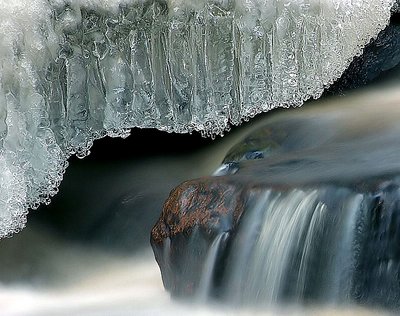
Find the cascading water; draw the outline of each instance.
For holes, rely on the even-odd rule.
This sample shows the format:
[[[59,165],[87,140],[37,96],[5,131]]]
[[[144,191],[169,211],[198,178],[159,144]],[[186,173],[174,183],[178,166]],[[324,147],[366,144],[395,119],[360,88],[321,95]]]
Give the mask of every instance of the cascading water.
[[[328,105],[315,109],[303,109],[296,112],[279,114],[252,129],[247,136],[229,151],[222,165],[213,176],[185,182],[172,191],[152,232],[152,243],[156,259],[160,265],[165,287],[175,296],[209,298],[226,303],[230,306],[265,307],[279,306],[283,302],[291,304],[371,305],[396,309],[400,308],[400,253],[399,248],[400,216],[399,147],[399,91],[396,85],[384,99],[379,99],[380,111],[375,110],[376,94],[372,93],[366,97],[346,98],[348,107],[337,109]],[[171,258],[168,272],[162,264],[162,248],[167,237]],[[208,294],[204,294],[203,284],[207,284]],[[222,243],[221,234],[227,236]]]
[[[206,301],[209,297],[212,290],[212,284],[214,277],[215,270],[215,266],[217,261],[217,257],[221,250],[221,248],[224,244],[229,234],[225,232],[216,236],[216,237],[212,243],[210,248],[207,254],[202,271],[202,276],[200,281],[199,288],[196,295],[200,301]]]
[[[190,294],[198,302],[217,299],[231,306],[256,306],[270,308],[284,302],[292,304],[325,304],[336,305],[371,304],[399,309],[400,281],[400,259],[398,247],[400,221],[398,203],[400,195],[400,184],[397,179],[387,181],[369,193],[362,193],[355,189],[334,185],[322,185],[313,188],[255,189],[248,193],[245,211],[234,231],[228,230],[214,236],[208,247],[201,228],[195,228],[188,243],[183,242],[184,237],[179,237],[179,250],[171,247],[170,239],[165,243],[164,254],[169,260],[169,271],[163,271],[165,283],[173,293],[186,296]],[[175,275],[173,279],[166,279],[166,274]],[[188,284],[181,289],[179,284]],[[167,284],[175,284],[174,288]],[[177,266],[177,256],[180,262]]]
[[[400,192],[400,183],[395,180],[389,181],[372,193],[361,193],[349,188],[332,185],[321,185],[317,188],[287,189],[276,190],[272,189],[254,190],[248,194],[246,209],[234,233],[227,231],[216,235],[207,251],[204,245],[198,246],[202,239],[198,230],[192,235],[191,240],[185,251],[186,256],[182,261],[187,264],[183,278],[196,280],[195,271],[202,271],[191,295],[202,301],[208,298],[218,297],[230,305],[273,306],[280,302],[300,303],[350,304],[361,303],[376,304],[398,308],[399,304],[400,285],[399,280],[400,266],[398,252],[398,228],[400,224],[398,212],[398,200]],[[203,259],[196,262],[203,268],[196,270],[194,263],[201,255]],[[221,275],[213,275],[217,270]]]
[[[343,189],[337,190],[326,188],[304,191],[296,189],[285,192],[262,191],[255,196],[254,206],[248,210],[233,243],[234,251],[228,261],[232,267],[226,277],[227,298],[235,302],[270,304],[289,298],[295,301],[303,301],[314,296],[327,301],[341,301],[350,297],[351,287],[350,282],[353,268],[356,221],[361,210],[362,196]],[[330,201],[324,202],[328,195]],[[253,236],[249,237],[249,230]],[[328,205],[333,202],[337,205]]]

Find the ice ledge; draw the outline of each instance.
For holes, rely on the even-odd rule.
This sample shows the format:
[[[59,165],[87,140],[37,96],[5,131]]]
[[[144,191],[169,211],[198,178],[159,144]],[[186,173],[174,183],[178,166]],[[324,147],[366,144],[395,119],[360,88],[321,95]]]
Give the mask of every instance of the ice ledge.
[[[28,207],[35,208],[55,194],[71,154],[87,155],[94,139],[106,136],[127,136],[131,127],[150,127],[171,132],[186,132],[199,131],[206,135],[220,134],[232,124],[239,124],[259,113],[278,107],[300,106],[307,98],[318,98],[325,88],[341,75],[354,57],[362,52],[362,48],[387,25],[394,0],[348,0],[304,1],[299,0],[201,1],[111,1],[101,0],[83,1],[39,0],[10,2],[1,0],[0,29],[0,238],[8,235],[24,227]]]

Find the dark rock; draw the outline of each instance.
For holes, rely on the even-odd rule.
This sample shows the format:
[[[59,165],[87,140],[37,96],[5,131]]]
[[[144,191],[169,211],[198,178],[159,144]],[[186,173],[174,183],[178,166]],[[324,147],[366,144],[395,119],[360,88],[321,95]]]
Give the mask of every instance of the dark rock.
[[[395,15],[400,13],[400,0],[396,0],[396,1],[392,9],[392,15]]]
[[[378,35],[378,37],[365,47],[362,55],[355,57],[353,61],[340,78],[330,87],[326,90],[325,95],[330,95],[341,94],[346,91],[361,87],[379,80],[381,81],[392,69],[400,67],[400,8],[398,1],[393,10],[393,14],[391,19],[391,23]]]
[[[215,236],[223,232],[231,232],[237,224],[243,211],[247,199],[242,195],[247,193],[248,188],[242,183],[223,178],[215,178],[209,177],[185,182],[172,191],[164,206],[161,216],[151,232],[151,243],[158,263],[160,267],[165,287],[174,295],[186,295],[193,294],[199,287],[201,272],[207,253]]]
[[[216,178],[208,177],[184,182],[172,191],[164,206],[161,217],[155,226],[152,231],[152,239],[154,243],[160,243],[166,238],[173,238],[179,234],[190,234],[195,227],[199,228],[209,235],[214,235],[222,231],[229,231],[237,221],[241,214],[243,209],[243,202],[240,195],[243,190],[244,185],[239,185],[233,181],[230,182],[223,178]]]
[[[358,253],[353,288],[355,300],[359,302],[371,305],[382,305],[386,307],[400,307],[399,297],[400,293],[400,190],[399,183],[388,182],[378,190],[372,200],[366,223],[360,227],[363,236]]]

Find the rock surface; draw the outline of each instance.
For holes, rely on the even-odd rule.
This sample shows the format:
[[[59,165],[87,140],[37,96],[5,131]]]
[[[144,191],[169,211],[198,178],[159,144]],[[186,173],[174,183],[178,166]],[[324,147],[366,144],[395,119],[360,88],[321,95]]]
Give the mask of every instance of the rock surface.
[[[355,57],[351,64],[337,81],[325,91],[325,95],[343,94],[345,91],[361,87],[377,80],[382,80],[385,74],[389,72],[394,68],[399,66],[400,62],[400,2],[398,1],[393,9],[391,23],[379,34],[377,38],[365,47],[362,55]]]
[[[221,232],[231,232],[235,228],[242,213],[246,202],[245,195],[248,189],[245,184],[227,179],[217,179],[209,177],[185,182],[173,190],[165,204],[160,218],[152,230],[151,235],[151,242],[156,259],[160,266],[165,287],[174,294],[182,295],[193,294],[199,286],[201,271],[207,251],[210,247],[214,237]]]

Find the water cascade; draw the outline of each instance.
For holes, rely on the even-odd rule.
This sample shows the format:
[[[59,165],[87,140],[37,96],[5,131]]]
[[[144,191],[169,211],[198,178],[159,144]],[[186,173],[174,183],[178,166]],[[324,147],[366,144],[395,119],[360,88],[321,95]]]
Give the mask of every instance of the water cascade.
[[[185,257],[180,260],[186,265],[180,267],[182,274],[180,282],[192,287],[175,290],[175,294],[192,296],[201,301],[218,297],[231,305],[272,306],[286,301],[292,303],[317,303],[335,304],[374,303],[382,306],[399,308],[398,298],[400,293],[399,277],[400,267],[398,248],[398,229],[399,225],[398,204],[394,204],[400,193],[400,185],[397,180],[386,183],[373,194],[363,194],[344,187],[330,186],[322,186],[317,188],[278,190],[268,189],[250,191],[245,212],[235,231],[219,234],[212,240],[210,248],[205,252],[198,243],[204,242],[197,231],[191,237],[191,242],[185,250]],[[169,242],[165,252],[172,250]]]
[[[301,301],[315,297],[330,302],[339,302],[351,298],[351,284],[347,281],[352,279],[356,244],[355,233],[362,208],[363,197],[359,194],[349,192],[343,189],[323,188],[305,191],[295,189],[288,192],[260,192],[261,197],[254,197],[255,201],[254,209],[249,209],[250,220],[243,222],[233,246],[235,251],[232,255],[232,272],[228,273],[227,280],[228,298],[235,302],[271,304],[289,298],[295,301]],[[248,235],[249,230],[254,232],[252,238],[242,239],[242,234]]]
[[[212,243],[210,248],[206,256],[202,273],[202,277],[199,286],[198,292],[196,295],[200,301],[206,301],[209,297],[212,290],[212,284],[214,277],[215,270],[215,266],[217,261],[217,257],[221,251],[221,247],[225,244],[228,234],[227,232],[219,234]]]
[[[397,85],[389,93],[390,97],[377,100],[373,92],[370,97],[347,98],[347,105],[337,109],[326,104],[317,109],[304,109],[273,116],[252,130],[228,152],[223,164],[213,176],[185,182],[172,191],[152,232],[152,245],[162,273],[165,287],[175,296],[198,298],[208,297],[235,306],[271,307],[284,302],[291,304],[363,304],[400,309],[400,253],[399,249],[400,215],[400,164],[398,159],[400,146],[398,121],[400,117],[398,106],[400,98]],[[169,261],[168,271],[162,262],[162,251],[168,251]],[[379,101],[380,111],[372,105]]]

